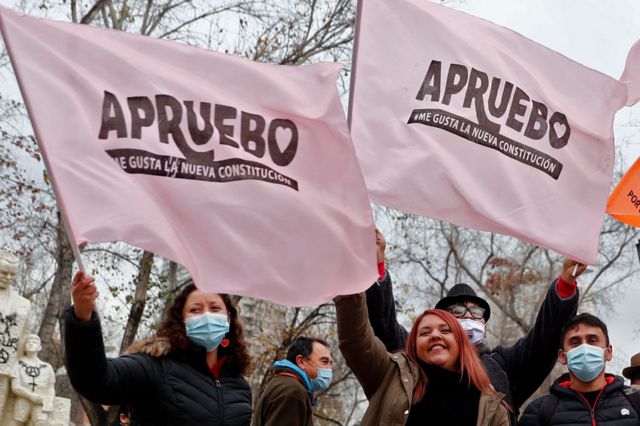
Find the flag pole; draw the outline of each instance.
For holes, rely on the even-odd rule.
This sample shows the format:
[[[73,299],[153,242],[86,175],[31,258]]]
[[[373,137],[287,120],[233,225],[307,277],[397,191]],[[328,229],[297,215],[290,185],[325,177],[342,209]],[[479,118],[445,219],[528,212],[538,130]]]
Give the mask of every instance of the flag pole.
[[[85,270],[80,253],[79,248],[74,237],[72,229],[68,221],[65,207],[56,184],[54,175],[50,166],[46,151],[41,143],[40,132],[34,118],[29,100],[26,94],[20,72],[19,73],[17,64],[14,60],[13,55],[12,43],[4,30],[4,21],[0,14],[0,29],[18,84],[20,91],[26,107],[29,118],[33,128],[37,143],[42,154],[42,156],[54,193],[61,217],[63,226],[65,231],[76,262],[80,271],[84,272]]]
[[[349,98],[347,118],[348,129],[351,130],[352,122],[352,114],[354,94],[355,82],[359,44],[362,9],[364,0],[357,0],[357,6],[354,42],[352,57],[351,72],[350,81]]]

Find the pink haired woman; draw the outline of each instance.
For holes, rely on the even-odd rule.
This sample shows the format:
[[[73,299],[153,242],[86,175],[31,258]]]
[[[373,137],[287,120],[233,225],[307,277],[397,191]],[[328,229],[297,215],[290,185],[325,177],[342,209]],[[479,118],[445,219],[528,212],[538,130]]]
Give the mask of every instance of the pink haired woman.
[[[415,320],[407,341],[406,350],[391,354],[387,352],[384,345],[374,334],[368,320],[365,294],[342,296],[335,298],[338,323],[338,333],[342,354],[362,386],[369,401],[369,406],[361,422],[361,426],[388,425],[400,426],[414,425],[509,426],[508,410],[503,401],[503,396],[493,389],[483,365],[461,326],[454,316],[444,310],[427,310]]]

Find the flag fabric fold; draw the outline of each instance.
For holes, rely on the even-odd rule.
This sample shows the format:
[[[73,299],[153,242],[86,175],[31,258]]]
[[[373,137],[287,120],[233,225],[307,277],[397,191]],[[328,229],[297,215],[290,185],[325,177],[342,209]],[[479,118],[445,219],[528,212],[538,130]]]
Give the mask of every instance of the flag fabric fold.
[[[350,120],[352,135],[371,201],[408,212],[448,221],[466,227],[509,235],[559,252],[584,263],[595,264],[597,257],[599,237],[614,164],[613,117],[626,101],[626,87],[616,80],[579,64],[510,30],[481,19],[424,0],[362,0],[358,36]]]
[[[1,29],[41,148],[53,180],[61,209],[67,217],[75,243],[121,240],[184,264],[202,290],[252,296],[291,306],[315,306],[337,295],[364,291],[376,278],[375,237],[371,211],[336,86],[339,65],[327,63],[296,67],[269,65],[171,42],[109,30],[32,18],[0,7]]]

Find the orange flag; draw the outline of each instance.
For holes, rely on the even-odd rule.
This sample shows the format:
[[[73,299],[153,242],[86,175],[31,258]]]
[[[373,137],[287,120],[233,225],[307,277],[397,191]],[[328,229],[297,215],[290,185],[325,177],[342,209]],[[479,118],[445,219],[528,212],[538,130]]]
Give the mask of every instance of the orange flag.
[[[609,197],[607,207],[607,213],[624,223],[640,228],[640,159],[639,157],[623,177]]]

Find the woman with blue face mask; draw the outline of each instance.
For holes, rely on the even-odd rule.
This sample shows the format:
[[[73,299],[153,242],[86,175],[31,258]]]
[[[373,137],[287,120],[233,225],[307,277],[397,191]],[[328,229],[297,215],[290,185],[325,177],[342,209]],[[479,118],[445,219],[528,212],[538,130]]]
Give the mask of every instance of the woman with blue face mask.
[[[99,319],[95,311],[95,300],[98,294],[91,277],[79,272],[74,278],[72,285],[73,306],[65,313],[65,332],[66,366],[71,383],[78,392],[91,401],[102,404],[131,406],[131,425],[213,425],[242,426],[249,425],[251,417],[251,390],[243,375],[247,375],[250,362],[236,308],[228,295],[202,292],[189,280],[175,298],[155,335],[134,344],[120,358],[106,359]]]

